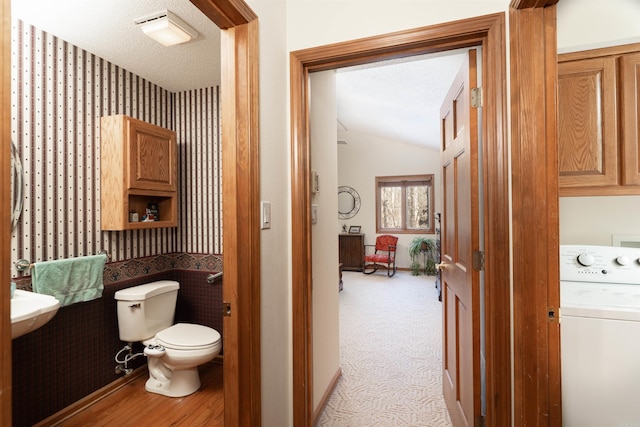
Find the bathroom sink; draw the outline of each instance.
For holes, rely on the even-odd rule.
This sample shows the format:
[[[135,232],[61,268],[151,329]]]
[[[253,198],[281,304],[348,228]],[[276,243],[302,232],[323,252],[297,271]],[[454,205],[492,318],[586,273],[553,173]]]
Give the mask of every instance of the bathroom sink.
[[[16,338],[33,331],[41,327],[51,320],[58,310],[60,303],[55,297],[47,295],[35,293],[19,289],[15,291],[14,296],[11,300],[11,309],[12,339]]]

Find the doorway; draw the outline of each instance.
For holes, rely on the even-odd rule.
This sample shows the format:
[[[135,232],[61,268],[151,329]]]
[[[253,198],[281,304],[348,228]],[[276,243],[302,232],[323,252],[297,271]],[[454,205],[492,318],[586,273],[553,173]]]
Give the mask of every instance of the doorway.
[[[257,16],[242,0],[203,0],[195,2],[198,8],[223,31],[223,86],[227,88],[222,100],[223,108],[223,146],[227,159],[223,168],[228,171],[239,170],[248,171],[241,174],[223,173],[225,203],[223,215],[228,220],[224,230],[225,271],[224,298],[235,306],[234,316],[225,318],[224,333],[227,337],[225,345],[225,425],[260,426],[261,411],[259,293],[260,286],[259,273],[240,269],[240,264],[260,265],[259,218],[255,215],[240,215],[239,212],[258,212],[259,194],[258,139],[258,121],[256,111],[258,103],[257,80],[258,43]],[[8,219],[10,194],[9,185],[10,168],[11,116],[10,78],[11,68],[11,25],[3,25],[0,34],[0,50],[2,58],[2,104],[0,108],[1,159],[0,166],[0,193],[4,214],[0,225],[1,246],[0,251],[0,276],[10,278],[11,253],[10,248],[11,224]],[[0,347],[4,349],[0,353],[0,425],[11,425],[12,410],[11,397],[11,343],[9,292],[0,297]],[[4,23],[10,23],[10,0],[0,2],[0,14]],[[239,325],[240,317],[255,319],[247,324]]]
[[[341,214],[338,222],[327,198],[319,199],[318,192],[312,197],[320,219],[313,226],[313,273],[314,277],[313,302],[314,330],[313,336],[314,410],[318,419],[319,402],[337,402],[335,394],[327,398],[327,383],[342,390],[352,383],[354,368],[346,354],[356,355],[358,351],[350,351],[341,344],[351,329],[349,321],[339,328],[333,318],[342,319],[342,311],[337,309],[366,279],[375,279],[379,273],[371,276],[354,273],[362,278],[352,276],[343,283],[348,292],[331,295],[333,275],[322,281],[322,274],[335,272],[333,252],[338,245],[331,243],[341,229],[340,242],[360,241],[371,246],[379,233],[376,229],[376,178],[383,175],[395,177],[418,174],[433,174],[436,196],[429,205],[429,217],[443,209],[440,143],[440,107],[453,80],[467,56],[465,48],[458,51],[418,56],[311,73],[311,136],[312,165],[323,177],[321,196],[336,197],[331,189],[336,187],[335,181],[326,177],[334,168],[323,159],[336,150],[335,121],[329,112],[321,113],[322,109],[332,110],[331,105],[337,103],[327,94],[335,91],[338,106],[337,187],[346,186],[358,195],[358,209],[354,216]],[[421,234],[390,232],[399,238],[396,262],[400,268],[408,268],[411,262],[407,249],[415,236],[436,237],[424,229]],[[399,273],[390,279],[382,272],[389,285],[399,290],[391,296],[397,302],[408,273]],[[442,354],[442,346],[429,344],[428,353]],[[389,368],[399,365],[392,358],[377,362]],[[361,226],[361,234],[347,235],[347,230],[354,225]],[[426,337],[433,332],[426,328],[412,333]],[[348,256],[344,274],[355,268]],[[393,399],[393,393],[380,392],[380,399]],[[425,295],[437,294],[434,286],[424,289]],[[335,79],[330,88],[325,88],[320,81]],[[387,317],[389,325],[398,320],[392,315]],[[355,408],[359,406],[341,401],[340,405]],[[346,254],[341,250],[340,262],[344,262]],[[337,382],[336,369],[344,378]],[[424,367],[433,370],[435,365],[430,362]],[[393,334],[388,338],[400,340],[400,335]],[[340,346],[340,357],[336,354],[335,347]],[[367,253],[372,253],[372,247],[367,247]],[[380,305],[381,312],[387,303]],[[366,380],[360,375],[355,375],[361,380]],[[357,347],[365,343],[357,341]],[[325,248],[316,253],[318,247]]]
[[[485,181],[489,190],[484,193],[484,206],[492,206],[492,220],[486,222],[486,256],[489,260],[498,249],[509,247],[509,223],[507,194],[492,189],[506,189],[508,176],[506,150],[505,70],[504,14],[495,14],[447,24],[402,32],[402,44],[397,34],[379,36],[361,40],[299,51],[291,53],[292,140],[294,145],[292,149],[292,211],[293,283],[302,284],[293,288],[293,367],[294,425],[311,425],[313,410],[312,382],[313,378],[313,357],[311,351],[311,267],[307,260],[311,259],[310,163],[308,101],[308,73],[360,64],[478,45],[482,46],[486,96],[486,105],[483,117],[483,128],[487,131],[483,143]],[[508,322],[488,322],[485,326],[487,333],[487,412],[495,415],[494,425],[508,425],[510,421],[510,331]],[[509,319],[509,256],[503,254],[500,263],[487,263],[485,274],[487,286],[485,298],[487,306],[503,311],[499,314],[502,319]],[[492,346],[494,339],[507,344],[499,348]]]

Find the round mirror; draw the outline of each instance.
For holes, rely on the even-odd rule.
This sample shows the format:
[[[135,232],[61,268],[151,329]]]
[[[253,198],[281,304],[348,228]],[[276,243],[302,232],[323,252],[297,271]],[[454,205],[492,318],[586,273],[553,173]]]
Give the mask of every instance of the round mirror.
[[[23,205],[23,169],[15,144],[12,143],[11,148],[11,190],[12,208],[11,215],[12,229],[15,228],[21,214]]]
[[[339,219],[349,219],[355,216],[358,212],[360,208],[360,197],[356,190],[350,187],[346,186],[342,186],[338,188],[338,215]]]

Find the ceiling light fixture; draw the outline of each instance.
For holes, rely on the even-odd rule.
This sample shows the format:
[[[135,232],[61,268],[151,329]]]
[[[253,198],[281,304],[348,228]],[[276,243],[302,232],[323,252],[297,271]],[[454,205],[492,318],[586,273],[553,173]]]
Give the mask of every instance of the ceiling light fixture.
[[[187,42],[198,37],[198,32],[179,17],[170,11],[165,10],[146,17],[135,19],[134,23],[139,26],[146,35],[165,46],[170,46]]]

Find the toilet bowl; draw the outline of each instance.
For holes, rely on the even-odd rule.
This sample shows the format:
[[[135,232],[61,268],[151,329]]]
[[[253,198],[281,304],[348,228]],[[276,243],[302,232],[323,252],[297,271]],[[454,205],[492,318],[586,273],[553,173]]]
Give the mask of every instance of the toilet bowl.
[[[184,323],[173,324],[173,320],[179,285],[176,281],[163,280],[116,291],[118,326],[121,340],[127,342],[142,342],[145,346],[144,353],[147,357],[149,373],[149,378],[144,386],[147,391],[171,397],[182,397],[197,391],[201,385],[198,370],[199,365],[209,362],[219,354],[222,344],[219,332],[206,326]]]
[[[144,342],[145,346],[144,352],[148,358],[149,378],[144,386],[147,391],[156,393],[171,397],[182,397],[197,391],[201,385],[198,370],[198,366],[212,360],[219,352],[221,348],[221,338],[219,333],[213,329],[200,325],[179,323],[157,333],[155,337]]]

